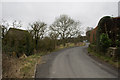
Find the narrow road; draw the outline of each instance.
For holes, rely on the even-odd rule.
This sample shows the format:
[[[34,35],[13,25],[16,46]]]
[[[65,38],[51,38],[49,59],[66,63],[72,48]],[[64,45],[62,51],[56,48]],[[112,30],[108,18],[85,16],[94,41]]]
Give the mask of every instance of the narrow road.
[[[51,53],[53,54],[48,55],[45,57],[43,58],[47,58],[46,59],[44,64],[38,64],[37,67],[36,74],[36,78],[117,78],[117,71],[114,70],[101,63],[100,63],[89,56],[88,55],[86,49],[87,46],[82,46],[84,47],[77,47],[65,49],[59,52]]]

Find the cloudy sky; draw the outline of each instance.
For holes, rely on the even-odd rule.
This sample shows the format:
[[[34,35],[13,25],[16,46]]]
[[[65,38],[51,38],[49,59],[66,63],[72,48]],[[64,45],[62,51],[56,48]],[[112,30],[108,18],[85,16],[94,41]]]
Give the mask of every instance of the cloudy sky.
[[[28,23],[30,23],[34,21],[38,21],[39,20],[44,22],[48,24],[48,26],[54,22],[55,18],[61,16],[59,15],[65,14],[69,16],[75,20],[79,20],[81,22],[81,26],[84,31],[86,28],[87,27],[96,27],[98,22],[101,17],[106,16],[110,16],[117,17],[118,15],[118,2],[2,2],[2,18],[8,21],[9,22],[13,22],[15,20],[21,20],[23,25],[23,29],[26,29],[28,27]]]

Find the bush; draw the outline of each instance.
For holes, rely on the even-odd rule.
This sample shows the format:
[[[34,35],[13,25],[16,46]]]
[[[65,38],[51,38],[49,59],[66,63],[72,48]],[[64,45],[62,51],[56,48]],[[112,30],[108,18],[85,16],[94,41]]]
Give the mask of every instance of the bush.
[[[117,47],[120,47],[120,41],[118,40],[116,40],[115,43]]]
[[[49,37],[45,37],[43,40],[39,40],[38,45],[38,50],[43,51],[51,51],[55,49],[56,43],[55,45],[55,40],[50,39]]]
[[[117,50],[116,54],[117,52],[117,57],[119,61],[120,59],[120,47],[118,47]]]
[[[100,36],[100,43],[101,49],[103,52],[107,52],[105,51],[109,48],[107,47],[110,47],[112,42],[111,39],[109,39],[108,35],[104,33],[103,32]]]
[[[3,52],[8,53],[8,54],[11,53],[15,52],[18,57],[19,57],[24,54],[26,54],[28,56],[32,54],[33,52],[33,48],[34,48],[32,36],[31,37],[30,33],[24,30],[12,28],[11,27],[3,39],[2,43],[3,45]]]

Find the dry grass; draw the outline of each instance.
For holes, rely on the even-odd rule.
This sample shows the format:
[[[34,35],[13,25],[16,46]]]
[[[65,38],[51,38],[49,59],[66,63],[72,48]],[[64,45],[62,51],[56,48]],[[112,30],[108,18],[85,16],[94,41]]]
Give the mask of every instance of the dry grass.
[[[61,49],[70,47],[81,46],[85,46],[85,43],[81,42],[77,43],[76,44],[74,43],[66,43],[66,46],[63,46],[62,44],[56,48]]]
[[[6,56],[8,55],[3,54],[3,78],[34,78],[35,70],[37,62],[38,63],[40,63],[41,59],[40,54],[35,54],[30,56],[26,58],[16,59],[18,58],[10,57]]]

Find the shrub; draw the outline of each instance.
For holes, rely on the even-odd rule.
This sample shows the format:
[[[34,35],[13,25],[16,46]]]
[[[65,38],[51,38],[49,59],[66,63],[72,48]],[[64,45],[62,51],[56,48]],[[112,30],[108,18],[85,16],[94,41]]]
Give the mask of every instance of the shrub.
[[[103,52],[107,52],[105,51],[109,48],[107,47],[110,47],[112,42],[111,39],[109,39],[108,35],[104,33],[103,32],[100,36],[100,43],[101,49]]]
[[[18,57],[19,57],[23,54],[26,54],[28,56],[32,54],[33,52],[33,48],[34,48],[32,36],[31,37],[30,33],[24,30],[12,28],[11,27],[3,39],[3,43],[2,41],[3,47],[3,52],[8,53],[8,55],[10,51],[10,53],[15,52]]]
[[[115,43],[117,47],[120,47],[120,41],[118,40],[116,40]]]
[[[50,51],[54,50],[56,45],[54,40],[50,39],[49,37],[45,37],[43,40],[39,40],[38,47],[39,50],[42,51]]]

